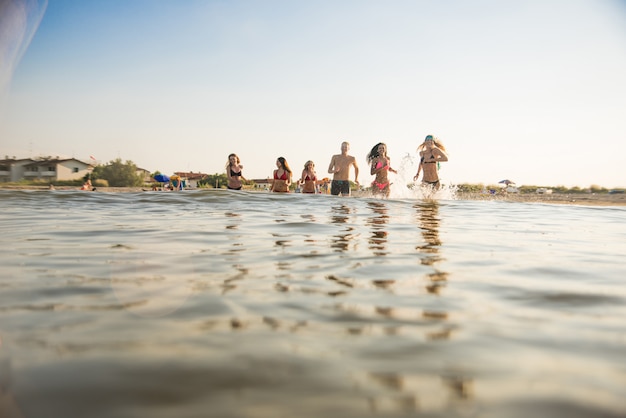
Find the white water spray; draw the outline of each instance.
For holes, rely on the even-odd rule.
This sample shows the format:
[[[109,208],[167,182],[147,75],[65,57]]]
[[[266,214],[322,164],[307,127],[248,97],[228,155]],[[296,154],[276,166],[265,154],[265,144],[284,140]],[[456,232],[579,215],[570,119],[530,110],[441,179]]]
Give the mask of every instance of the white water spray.
[[[393,167],[397,169],[397,174],[389,173],[389,179],[392,184],[389,198],[398,199],[425,199],[452,200],[456,199],[456,192],[457,188],[455,185],[445,184],[445,179],[442,179],[440,189],[435,191],[428,187],[422,186],[420,180],[414,181],[413,179],[419,165],[419,156],[408,153],[402,158],[399,167]]]

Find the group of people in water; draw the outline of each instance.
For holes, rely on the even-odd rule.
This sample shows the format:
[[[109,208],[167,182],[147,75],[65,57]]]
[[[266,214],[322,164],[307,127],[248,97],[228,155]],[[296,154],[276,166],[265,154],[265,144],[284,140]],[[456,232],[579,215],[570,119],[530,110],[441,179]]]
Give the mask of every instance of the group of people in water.
[[[418,169],[413,181],[417,181],[422,173],[422,185],[436,190],[440,188],[440,182],[438,174],[439,163],[448,161],[446,149],[439,139],[431,135],[427,135],[423,143],[417,148],[420,158]],[[328,173],[333,175],[330,191],[332,195],[350,196],[350,167],[354,168],[354,183],[358,184],[359,168],[355,158],[348,154],[350,144],[344,141],[341,145],[341,153],[332,156],[328,169]],[[376,176],[371,186],[372,192],[379,195],[388,196],[390,192],[390,183],[387,172],[398,173],[391,166],[390,159],[387,154],[387,145],[381,142],[375,145],[367,155],[366,160],[370,166],[370,174]],[[271,192],[289,192],[293,174],[292,170],[284,157],[279,157],[276,161],[276,168],[273,173],[270,189]],[[245,179],[242,173],[243,167],[238,156],[234,153],[229,155],[226,167],[228,189],[241,190]],[[300,177],[297,181],[302,193],[317,193],[318,186],[325,181],[317,178],[314,163],[310,160],[305,163]]]

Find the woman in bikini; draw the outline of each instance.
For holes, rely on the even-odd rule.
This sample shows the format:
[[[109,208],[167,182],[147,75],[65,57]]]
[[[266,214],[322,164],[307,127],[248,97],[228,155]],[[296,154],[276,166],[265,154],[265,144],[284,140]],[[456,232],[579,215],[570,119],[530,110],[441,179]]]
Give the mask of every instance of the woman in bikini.
[[[287,162],[284,157],[279,157],[276,162],[277,169],[273,173],[273,179],[272,184],[270,190],[272,192],[283,192],[288,193],[292,178],[292,172]]]
[[[228,156],[228,161],[226,165],[227,181],[227,188],[233,190],[241,190],[243,185],[242,180],[246,181],[242,174],[243,167],[240,163],[240,158],[235,154],[233,153]]]
[[[300,185],[302,185],[302,193],[317,193],[317,182],[316,173],[314,167],[314,163],[310,160],[305,163],[299,182]]]
[[[431,187],[435,190],[440,189],[440,183],[438,175],[438,163],[448,161],[448,158],[445,147],[439,140],[431,135],[427,135],[424,141],[417,149],[420,156],[420,162],[417,173],[414,177],[414,181],[418,180],[421,171],[423,171],[422,185]]]
[[[388,170],[394,173],[398,173],[390,165],[390,159],[387,155],[387,146],[383,143],[378,143],[371,149],[366,158],[371,167],[370,174],[376,176],[374,181],[372,183],[372,190],[374,194],[381,194],[387,197],[390,192],[390,183],[388,179]]]

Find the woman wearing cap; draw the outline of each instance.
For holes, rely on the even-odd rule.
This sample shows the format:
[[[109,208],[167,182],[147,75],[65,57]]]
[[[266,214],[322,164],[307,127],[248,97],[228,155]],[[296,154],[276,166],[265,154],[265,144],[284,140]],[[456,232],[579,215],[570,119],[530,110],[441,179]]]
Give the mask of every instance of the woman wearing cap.
[[[414,181],[418,180],[421,171],[423,171],[422,185],[428,185],[437,191],[440,187],[440,183],[438,175],[438,170],[439,162],[448,161],[448,158],[445,147],[439,140],[431,135],[427,135],[424,141],[417,149],[420,156],[420,161],[416,175],[414,177]]]

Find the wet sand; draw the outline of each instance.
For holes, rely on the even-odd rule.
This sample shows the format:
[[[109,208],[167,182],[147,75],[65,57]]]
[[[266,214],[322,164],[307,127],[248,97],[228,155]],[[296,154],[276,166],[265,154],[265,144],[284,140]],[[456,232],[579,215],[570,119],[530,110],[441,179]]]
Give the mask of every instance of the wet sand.
[[[572,204],[579,205],[610,206],[626,206],[626,193],[608,194],[610,193],[563,193],[541,194],[530,193],[522,194],[516,194],[512,193],[495,195],[479,193],[469,193],[457,192],[456,197],[462,200],[486,200],[537,203]],[[135,187],[97,187],[95,192],[113,192],[117,193],[151,191],[149,188]],[[48,190],[48,186],[30,186],[0,185],[0,189],[23,190]],[[54,190],[81,190],[78,187],[60,186]]]
[[[457,197],[461,199],[476,200],[493,200],[502,201],[549,203],[560,204],[591,205],[600,206],[626,206],[626,194],[590,193],[571,194],[571,193],[533,194],[510,194],[492,195],[476,193],[457,193]]]

